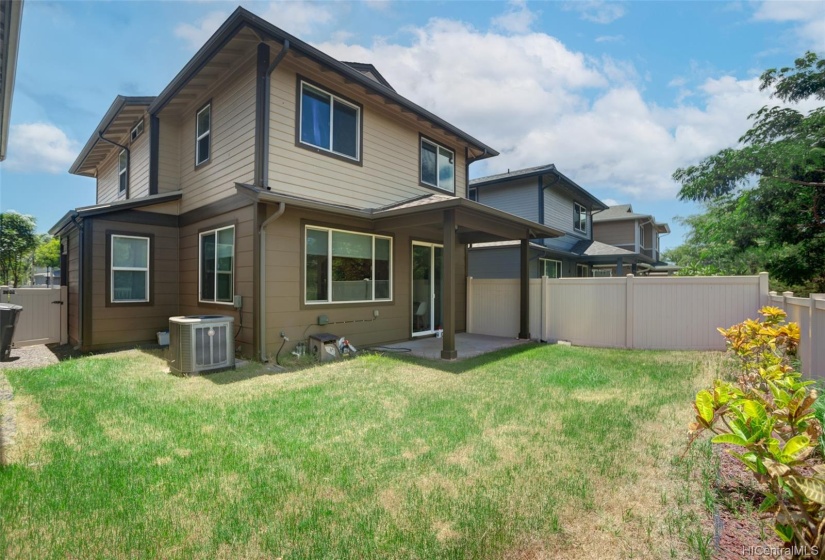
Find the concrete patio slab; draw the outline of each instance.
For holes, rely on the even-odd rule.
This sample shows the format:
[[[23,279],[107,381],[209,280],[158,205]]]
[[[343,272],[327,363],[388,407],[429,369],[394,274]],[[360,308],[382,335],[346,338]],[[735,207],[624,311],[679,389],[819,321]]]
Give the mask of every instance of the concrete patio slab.
[[[456,347],[458,355],[458,360],[474,357],[482,354],[531,342],[530,340],[526,340],[477,334],[460,333],[456,335]],[[382,348],[389,348],[399,352],[409,348],[409,354],[418,357],[441,360],[442,339],[433,337],[427,337],[394,344],[382,345]]]

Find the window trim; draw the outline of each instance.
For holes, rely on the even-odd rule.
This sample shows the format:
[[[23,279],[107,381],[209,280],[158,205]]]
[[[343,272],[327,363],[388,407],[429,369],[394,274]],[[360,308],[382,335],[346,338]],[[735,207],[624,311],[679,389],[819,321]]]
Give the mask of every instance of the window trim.
[[[122,149],[118,154],[118,165],[117,167],[118,171],[117,175],[118,185],[118,196],[125,195],[128,199],[129,179],[129,154],[126,149]],[[125,165],[121,170],[121,162],[125,155]],[[123,186],[121,189],[121,177],[124,177]]]
[[[133,143],[143,134],[145,126],[143,117],[131,128],[130,133],[130,143]],[[137,130],[137,133],[134,132]]]
[[[585,278],[589,277],[590,268],[587,264],[577,263],[576,266],[576,273],[577,277]],[[584,275],[579,275],[580,269],[584,269]]]
[[[198,169],[206,165],[212,161],[213,150],[212,149],[212,136],[213,120],[211,108],[212,108],[212,100],[210,99],[197,110],[195,114],[195,119],[194,134],[195,138],[194,161],[194,168]],[[209,110],[209,128],[206,133],[198,134],[198,117],[204,110]],[[204,160],[198,163],[199,151],[199,146],[200,140],[208,135],[208,140],[209,152],[208,157]]]
[[[362,104],[335,92],[326,87],[319,84],[299,74],[296,77],[296,104],[295,145],[308,151],[343,161],[356,165],[363,166],[363,116],[364,112]],[[301,134],[303,103],[303,84],[328,95],[334,99],[357,110],[356,122],[357,126],[356,139],[356,158],[336,152],[332,150],[332,138],[333,130],[332,123],[330,123],[330,149],[319,147],[302,141]],[[330,118],[332,119],[332,105]]]
[[[555,259],[544,258],[540,258],[538,262],[542,263],[542,268],[540,271],[541,277],[546,276],[546,269],[547,263],[551,262],[557,264],[557,270],[558,274],[556,277],[552,277],[548,276],[548,278],[554,279],[558,279],[563,278],[563,265],[562,261]]]
[[[394,300],[394,238],[389,235],[311,224],[304,224],[304,234],[302,238],[302,268],[301,273],[303,298],[301,303],[305,306],[310,307],[321,305],[336,306],[358,304],[392,304]],[[373,298],[369,300],[332,301],[332,233],[337,231],[343,233],[367,236],[372,238],[372,279],[371,277]],[[327,300],[307,301],[307,283],[306,279],[307,263],[307,234],[308,230],[326,231],[328,235],[327,274],[328,279],[327,286]],[[376,237],[389,240],[389,254],[390,258],[389,271],[389,298],[375,299],[375,241]]]
[[[197,295],[199,303],[224,306],[230,306],[234,305],[234,296],[236,295],[235,284],[236,280],[237,234],[237,230],[234,223],[229,225],[212,227],[198,232],[198,290]],[[202,288],[203,284],[202,269],[203,258],[202,247],[202,238],[206,235],[215,234],[216,237],[215,250],[217,252],[217,233],[226,229],[233,229],[233,243],[232,266],[232,284],[231,282],[232,292],[229,301],[221,301],[217,300],[217,282],[218,278],[217,263],[217,253],[215,256],[215,260],[216,266],[214,282],[214,299],[202,299]]]
[[[155,250],[155,237],[153,233],[116,230],[105,230],[106,248],[105,264],[106,268],[105,295],[104,294],[105,307],[129,307],[154,306],[154,292]],[[147,293],[147,300],[113,301],[113,290],[114,286],[113,275],[113,237],[122,237],[148,239],[148,244]],[[122,267],[117,270],[124,270]]]
[[[574,222],[573,226],[575,231],[581,233],[587,233],[587,229],[589,220],[589,212],[586,206],[574,201]],[[584,228],[580,230],[579,226],[581,222],[581,216],[583,210],[584,216]]]
[[[450,193],[455,195],[457,188],[457,177],[456,173],[457,165],[457,158],[456,151],[450,147],[438,142],[423,134],[419,134],[418,152],[419,156],[418,160],[419,182],[420,186],[433,190],[440,193]],[[448,151],[452,154],[453,164],[453,189],[449,190],[433,184],[425,182],[422,177],[422,146],[425,141],[430,144],[436,146],[436,156],[438,156],[438,147]],[[438,181],[438,167],[436,158],[436,181]]]

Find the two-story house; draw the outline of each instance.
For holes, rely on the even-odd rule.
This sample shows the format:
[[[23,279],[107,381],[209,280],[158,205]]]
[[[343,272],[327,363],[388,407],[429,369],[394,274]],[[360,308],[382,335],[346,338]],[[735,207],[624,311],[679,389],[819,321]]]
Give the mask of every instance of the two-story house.
[[[243,354],[267,359],[287,336],[294,344],[313,332],[326,331],[347,337],[357,346],[406,340],[444,330],[443,358],[456,357],[454,334],[465,326],[466,245],[474,242],[516,240],[526,246],[530,239],[560,236],[563,232],[467,199],[468,167],[475,161],[497,155],[497,151],[398,94],[372,65],[340,62],[239,7],[157,97],[117,97],[69,170],[97,180],[97,204],[68,212],[50,231],[62,239],[64,281],[69,290],[68,329],[70,341],[87,350],[151,341],[174,315],[221,314],[235,317],[236,340]],[[528,335],[527,306],[523,305],[522,336]]]
[[[679,268],[670,266],[660,261],[660,237],[671,232],[668,223],[660,223],[651,215],[634,213],[630,204],[612,206],[593,216],[593,237],[598,241],[625,249],[633,254],[633,262],[636,266],[628,266],[622,273],[641,273],[662,271],[667,272]]]
[[[551,278],[599,276],[607,269],[615,270],[635,263],[635,254],[625,249],[594,240],[594,217],[609,207],[558,170],[553,163],[475,179],[469,182],[470,198],[482,204],[497,208],[540,223],[563,232],[562,236],[530,242],[529,275],[534,279],[545,275]],[[473,244],[469,250],[469,275],[476,278],[519,278],[519,250],[517,242],[503,241]]]

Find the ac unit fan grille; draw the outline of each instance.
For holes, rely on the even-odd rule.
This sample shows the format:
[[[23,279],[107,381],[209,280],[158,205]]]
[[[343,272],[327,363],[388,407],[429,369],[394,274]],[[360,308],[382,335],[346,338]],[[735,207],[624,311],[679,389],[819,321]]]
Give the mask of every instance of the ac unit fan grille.
[[[227,325],[209,325],[194,328],[195,341],[196,365],[199,367],[208,367],[227,363],[228,359],[227,352]]]

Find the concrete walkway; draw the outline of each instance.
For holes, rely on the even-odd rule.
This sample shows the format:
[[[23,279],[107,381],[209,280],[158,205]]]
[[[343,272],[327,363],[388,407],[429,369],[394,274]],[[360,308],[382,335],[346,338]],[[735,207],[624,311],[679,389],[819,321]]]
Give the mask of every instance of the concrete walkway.
[[[456,347],[459,360],[468,358],[494,351],[524,344],[531,341],[486,335],[463,333],[457,333],[456,338]],[[383,345],[380,347],[400,350],[409,349],[409,355],[431,359],[441,359],[442,338],[427,337],[394,344]]]

